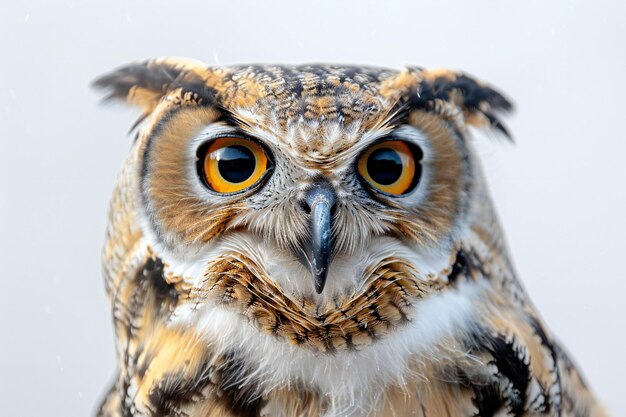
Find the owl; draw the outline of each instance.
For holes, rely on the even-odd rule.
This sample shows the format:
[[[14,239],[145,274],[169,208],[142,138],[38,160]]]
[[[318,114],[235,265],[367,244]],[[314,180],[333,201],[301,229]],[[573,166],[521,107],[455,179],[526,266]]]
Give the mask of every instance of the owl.
[[[410,67],[400,70],[346,65],[252,65],[213,67],[190,59],[166,58],[130,64],[96,80],[94,85],[108,92],[106,98],[121,100],[142,109],[133,143],[112,196],[103,256],[103,270],[114,323],[118,368],[115,380],[99,407],[98,416],[317,417],[602,416],[606,414],[566,354],[546,328],[516,276],[471,139],[479,128],[509,136],[499,116],[512,108],[508,99],[486,84],[461,72]]]

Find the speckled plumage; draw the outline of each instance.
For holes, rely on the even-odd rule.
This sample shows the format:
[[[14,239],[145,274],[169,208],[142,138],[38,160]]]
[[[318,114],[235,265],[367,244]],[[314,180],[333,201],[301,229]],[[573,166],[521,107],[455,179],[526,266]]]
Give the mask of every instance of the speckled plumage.
[[[119,368],[117,378],[99,410],[99,416],[429,416],[604,416],[603,410],[545,326],[517,280],[471,143],[469,127],[492,128],[507,134],[497,115],[511,107],[503,96],[485,84],[458,72],[409,68],[401,70],[326,65],[209,67],[193,60],[161,59],[130,65],[98,80],[96,86],[107,89],[111,97],[141,107],[144,112],[134,145],[123,168],[112,200],[103,258],[106,287],[113,311]],[[195,170],[196,148],[218,132],[243,132],[270,148],[276,160],[274,171],[264,183],[227,197],[204,190]],[[369,192],[355,176],[354,161],[367,146],[391,134],[412,141],[424,150],[423,175],[414,193],[401,198]],[[333,215],[334,255],[325,291],[319,295],[293,253],[306,235],[307,212],[301,209],[302,193],[319,177],[331,184],[339,200]]]

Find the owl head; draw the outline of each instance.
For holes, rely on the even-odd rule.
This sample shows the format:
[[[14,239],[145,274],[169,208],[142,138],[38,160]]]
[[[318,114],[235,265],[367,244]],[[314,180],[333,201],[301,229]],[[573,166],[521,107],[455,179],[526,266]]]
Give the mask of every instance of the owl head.
[[[467,260],[468,240],[479,237],[484,245],[499,245],[495,221],[470,139],[470,128],[491,128],[507,135],[496,114],[510,110],[510,102],[494,89],[469,76],[457,72],[409,67],[399,71],[381,68],[329,65],[211,67],[196,61],[167,58],[129,65],[97,80],[95,85],[108,91],[108,98],[122,100],[143,110],[136,137],[113,199],[105,255],[108,286],[113,288],[128,268],[125,260],[134,259],[142,266],[148,258],[159,267],[166,294],[174,294],[173,309],[182,316],[197,310],[199,305],[209,304],[241,313],[266,333],[322,351],[333,351],[366,345],[410,319],[420,301],[446,290]]]

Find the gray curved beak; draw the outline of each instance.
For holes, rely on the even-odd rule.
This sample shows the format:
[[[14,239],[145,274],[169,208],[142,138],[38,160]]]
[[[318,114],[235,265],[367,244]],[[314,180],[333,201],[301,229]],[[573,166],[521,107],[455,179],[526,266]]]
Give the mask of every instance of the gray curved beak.
[[[332,249],[333,245],[332,238],[332,218],[336,200],[335,192],[330,184],[326,180],[321,180],[314,183],[306,193],[303,205],[305,211],[309,211],[310,217],[310,222],[309,226],[310,234],[310,239],[305,242],[299,252],[299,257],[302,263],[309,268],[314,279],[315,290],[319,295],[323,291],[327,277],[329,265],[332,259]]]

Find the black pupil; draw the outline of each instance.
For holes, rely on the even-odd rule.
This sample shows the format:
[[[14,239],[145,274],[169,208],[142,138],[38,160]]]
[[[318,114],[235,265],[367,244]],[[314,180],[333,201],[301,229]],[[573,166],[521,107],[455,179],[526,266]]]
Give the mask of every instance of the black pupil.
[[[397,151],[387,148],[379,148],[371,153],[367,161],[367,170],[371,178],[377,183],[383,185],[388,185],[392,184],[398,180],[402,173],[402,161]]]
[[[250,178],[254,172],[256,163],[254,155],[251,150],[244,146],[238,145],[234,145],[220,149],[217,157],[218,161],[218,168],[221,175],[224,179],[232,183],[240,183]]]

